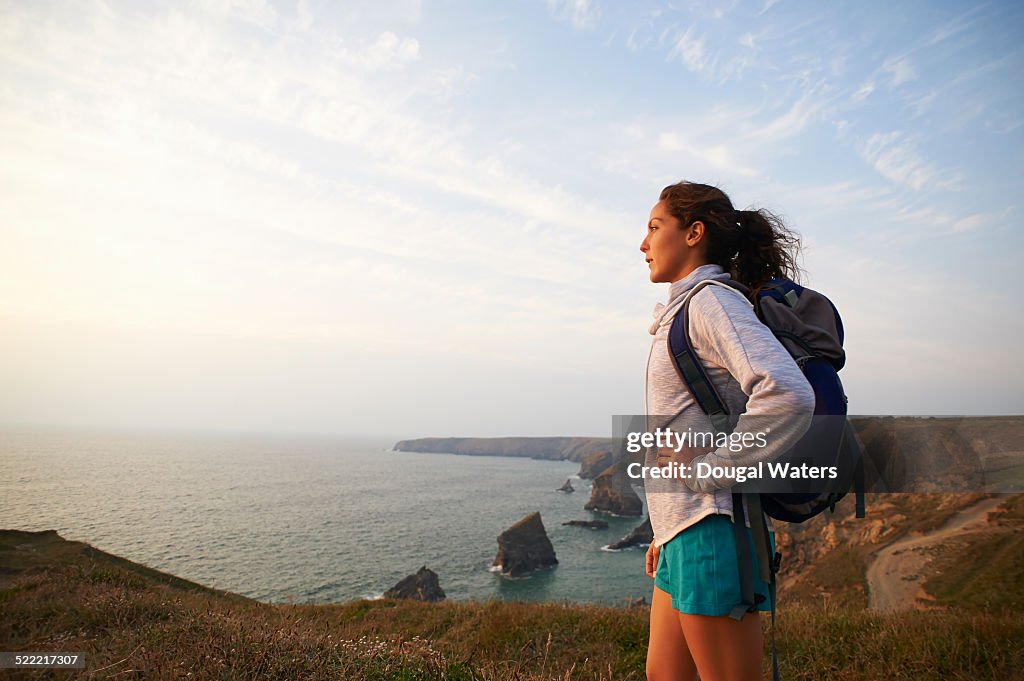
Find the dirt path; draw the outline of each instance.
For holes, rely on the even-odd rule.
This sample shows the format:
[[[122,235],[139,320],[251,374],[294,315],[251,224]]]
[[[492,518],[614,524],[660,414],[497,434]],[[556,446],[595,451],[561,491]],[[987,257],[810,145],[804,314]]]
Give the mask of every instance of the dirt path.
[[[887,611],[913,608],[917,606],[917,598],[922,589],[922,569],[931,561],[927,549],[963,531],[984,523],[989,513],[1007,500],[1005,496],[985,500],[955,515],[942,527],[922,535],[906,537],[897,541],[881,550],[867,571],[869,594],[869,609]]]

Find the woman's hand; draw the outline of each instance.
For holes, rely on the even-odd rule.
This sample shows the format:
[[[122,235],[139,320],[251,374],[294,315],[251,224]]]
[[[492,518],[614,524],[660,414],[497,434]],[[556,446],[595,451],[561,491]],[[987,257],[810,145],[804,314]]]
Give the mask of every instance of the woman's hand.
[[[666,468],[673,461],[677,462],[682,465],[689,465],[693,460],[699,456],[715,451],[715,447],[687,447],[683,446],[677,451],[672,448],[662,448],[658,450],[656,461],[657,466],[661,468]]]
[[[646,555],[646,572],[647,576],[653,579],[655,576],[655,571],[658,563],[658,559],[660,552],[660,547],[656,547],[653,541],[648,548]]]

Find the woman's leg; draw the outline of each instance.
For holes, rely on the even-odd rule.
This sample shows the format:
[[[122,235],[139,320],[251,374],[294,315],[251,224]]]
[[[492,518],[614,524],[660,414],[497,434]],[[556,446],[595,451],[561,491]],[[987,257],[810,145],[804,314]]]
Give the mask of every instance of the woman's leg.
[[[747,613],[740,622],[727,616],[708,616],[677,613],[688,651],[700,672],[700,681],[761,681],[763,661],[761,624],[758,613]]]
[[[688,648],[681,624],[681,614],[672,608],[671,597],[667,592],[655,586],[653,592],[650,619],[650,637],[646,665],[646,673],[648,681],[696,681],[696,666]]]

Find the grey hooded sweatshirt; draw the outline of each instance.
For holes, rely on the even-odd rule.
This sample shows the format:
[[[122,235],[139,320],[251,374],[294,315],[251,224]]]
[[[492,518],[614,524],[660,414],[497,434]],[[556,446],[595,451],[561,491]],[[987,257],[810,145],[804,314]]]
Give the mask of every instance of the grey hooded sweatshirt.
[[[692,467],[701,462],[723,467],[748,466],[775,459],[798,441],[810,424],[815,402],[813,391],[791,355],[756,316],[751,304],[740,292],[718,285],[708,285],[697,291],[690,303],[690,333],[693,349],[730,413],[735,424],[734,434],[766,432],[763,445],[723,447],[693,459]],[[707,430],[707,419],[678,374],[668,346],[668,333],[674,318],[692,288],[704,279],[725,280],[729,277],[719,265],[703,265],[670,286],[667,304],[657,304],[649,331],[653,336],[646,371],[646,403],[649,429],[668,426],[677,433],[693,430]],[[718,477],[645,479],[645,490],[656,546],[661,546],[682,530],[713,514],[732,515],[731,487],[736,481],[727,474]],[[657,447],[647,449],[644,466],[656,466]]]

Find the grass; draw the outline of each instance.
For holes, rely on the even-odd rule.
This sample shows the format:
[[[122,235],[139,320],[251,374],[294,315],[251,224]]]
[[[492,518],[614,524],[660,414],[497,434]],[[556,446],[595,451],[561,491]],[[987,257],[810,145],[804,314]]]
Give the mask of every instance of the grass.
[[[628,680],[644,678],[649,611],[562,603],[480,602],[465,601],[433,603],[387,599],[328,605],[268,605],[206,588],[56,537],[0,532],[0,640],[5,650],[84,651],[89,666],[85,671],[9,672],[11,678],[213,679],[373,679],[383,681],[433,680],[562,679]],[[803,605],[794,600],[782,604],[777,636],[786,679],[1013,679],[1024,669],[1024,620],[1017,610],[949,610],[880,615],[842,604]]]
[[[1024,495],[1018,495],[1001,504],[999,512],[993,515],[998,529],[982,533],[971,533],[950,543],[934,556],[936,574],[925,582],[925,589],[939,605],[982,611],[1024,611],[1024,504]]]

